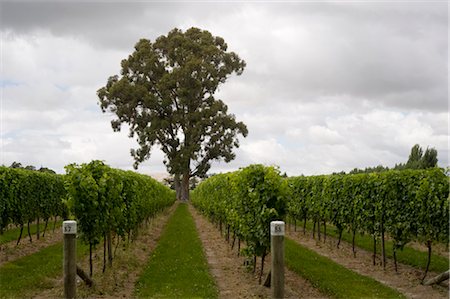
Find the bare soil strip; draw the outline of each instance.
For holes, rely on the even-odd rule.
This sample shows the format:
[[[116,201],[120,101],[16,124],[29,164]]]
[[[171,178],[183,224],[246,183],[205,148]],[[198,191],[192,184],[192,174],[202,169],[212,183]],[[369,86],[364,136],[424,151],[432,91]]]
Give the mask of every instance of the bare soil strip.
[[[31,235],[33,239],[32,243],[29,242],[29,238],[27,232],[26,233],[27,228],[25,226],[21,242],[16,247],[17,240],[11,241],[7,243],[0,245],[0,266],[1,266],[8,262],[14,261],[20,258],[37,252],[44,248],[62,241],[63,236],[60,227],[55,229],[55,232],[51,229],[47,229],[44,237],[41,236],[39,240],[36,239],[36,234]]]
[[[360,274],[371,277],[384,284],[396,289],[409,298],[449,298],[449,292],[448,287],[436,286],[424,286],[419,283],[423,272],[410,266],[398,263],[398,273],[395,272],[393,260],[388,259],[385,271],[379,263],[379,258],[376,266],[373,266],[372,253],[357,247],[357,254],[355,259],[353,256],[351,244],[341,241],[340,249],[336,248],[337,239],[327,236],[325,242],[313,239],[308,231],[305,236],[299,227],[297,232],[288,229],[286,236],[298,242],[302,245],[318,253],[331,259],[337,263]],[[429,273],[427,277],[431,278],[439,273]]]
[[[233,251],[218,229],[190,205],[190,211],[193,215],[200,238],[202,242],[212,275],[216,281],[219,291],[219,298],[271,298],[271,290],[258,284],[258,274],[254,274],[243,266],[244,258],[237,256],[237,247]],[[307,281],[285,268],[285,298],[327,298],[327,296],[321,293],[316,289]],[[270,266],[270,258],[268,258],[264,266],[265,271],[264,278],[268,271]],[[258,265],[256,273],[259,273],[260,259],[258,259]]]
[[[102,273],[103,259],[103,246],[99,246],[93,255],[94,263],[94,272],[93,279],[96,285],[91,288],[87,287],[83,282],[78,279],[77,292],[77,297],[82,298],[132,298],[136,281],[143,270],[152,252],[155,248],[166,224],[178,204],[174,205],[157,216],[150,223],[147,228],[141,230],[137,238],[132,243],[127,246],[121,242],[114,258],[112,268],[107,267],[105,273]],[[37,298],[59,298],[63,297],[63,277],[61,276],[48,282],[48,289],[37,294],[34,294],[30,297]],[[87,273],[89,268],[88,256],[78,263]]]

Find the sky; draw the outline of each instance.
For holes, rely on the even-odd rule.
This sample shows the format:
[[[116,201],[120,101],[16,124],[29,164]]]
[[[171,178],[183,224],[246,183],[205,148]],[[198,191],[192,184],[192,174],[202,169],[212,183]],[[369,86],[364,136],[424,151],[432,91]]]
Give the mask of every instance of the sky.
[[[120,62],[133,52],[135,43],[142,38],[153,40],[175,28],[184,30],[197,27],[224,38],[230,50],[246,61],[247,66],[241,76],[232,75],[220,88],[216,96],[227,104],[230,112],[247,125],[249,132],[247,138],[240,137],[240,146],[236,151],[236,159],[230,163],[214,162],[209,173],[231,171],[255,163],[277,166],[289,175],[316,175],[380,165],[391,167],[406,160],[414,143],[424,148],[433,147],[438,151],[439,167],[449,166],[448,35],[448,2],[444,1],[237,1],[230,2],[192,1],[153,2],[88,1],[0,1],[0,120],[0,164],[9,165],[15,160],[25,165],[44,166],[64,174],[64,166],[71,163],[85,163],[97,158],[116,168],[132,169],[131,148],[137,148],[136,141],[128,137],[128,129],[113,133],[110,123],[115,115],[101,112],[96,91],[105,85],[109,76],[120,73]],[[150,174],[165,172],[162,152],[154,147],[150,159],[140,165],[138,172]]]

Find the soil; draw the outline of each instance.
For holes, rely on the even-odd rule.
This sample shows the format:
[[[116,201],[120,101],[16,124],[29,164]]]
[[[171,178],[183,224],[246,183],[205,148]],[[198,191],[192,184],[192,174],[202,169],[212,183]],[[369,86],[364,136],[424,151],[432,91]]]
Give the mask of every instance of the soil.
[[[231,245],[227,242],[218,229],[202,215],[190,205],[190,211],[194,218],[198,232],[204,248],[211,272],[215,280],[219,290],[219,298],[271,298],[271,290],[259,284],[260,260],[256,261],[258,265],[255,274],[244,266],[245,257],[237,256],[237,240],[234,249],[231,249]],[[306,280],[285,268],[285,298],[326,298],[328,297],[316,289]],[[263,279],[267,275],[270,265],[270,257],[268,257],[264,265],[264,272]]]
[[[177,203],[170,208],[166,210],[151,220],[147,227],[142,229],[136,239],[128,245],[126,241],[120,241],[116,254],[114,257],[112,268],[107,266],[105,273],[102,273],[103,261],[103,245],[99,246],[93,253],[93,266],[94,272],[93,279],[95,283],[94,287],[89,288],[77,277],[77,296],[80,298],[132,298],[136,282],[148,262],[151,253],[156,247],[165,226],[168,220],[177,206]],[[62,276],[48,282],[48,290],[36,294],[32,294],[32,298],[59,298],[63,297],[63,277]],[[89,265],[88,256],[77,264],[88,274]],[[113,244],[113,252],[115,246]]]
[[[26,233],[27,228],[25,227],[20,243],[16,247],[17,240],[11,241],[7,243],[0,245],[0,267],[4,264],[8,262],[14,261],[20,258],[37,252],[44,248],[62,241],[63,236],[61,232],[61,228],[56,228],[53,232],[53,228],[47,228],[47,230],[44,237],[41,235],[39,240],[36,239],[36,234],[32,234],[32,243],[29,242],[29,238],[27,232]]]
[[[446,287],[440,285],[428,286],[424,286],[420,284],[423,271],[410,266],[398,263],[398,273],[395,272],[394,263],[392,259],[387,259],[386,271],[381,265],[380,256],[378,256],[375,267],[373,264],[373,253],[357,248],[356,258],[353,256],[351,244],[341,240],[340,248],[335,247],[338,239],[327,236],[324,243],[322,235],[322,242],[312,238],[311,233],[303,234],[302,229],[298,227],[297,232],[287,229],[286,236],[298,242],[302,245],[318,253],[331,259],[337,263],[360,274],[374,278],[374,279],[399,291],[409,298],[449,298],[448,284]],[[433,277],[439,274],[431,272],[427,275],[427,279]]]

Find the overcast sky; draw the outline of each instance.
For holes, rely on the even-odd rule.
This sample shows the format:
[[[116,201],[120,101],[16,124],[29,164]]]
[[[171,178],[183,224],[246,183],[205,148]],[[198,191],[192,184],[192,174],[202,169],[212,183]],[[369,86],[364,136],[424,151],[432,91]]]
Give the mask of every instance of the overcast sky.
[[[247,67],[241,76],[233,76],[221,87],[217,97],[227,103],[231,112],[248,126],[249,134],[242,142],[232,163],[214,163],[210,172],[230,171],[254,163],[277,165],[290,175],[327,173],[379,165],[393,167],[396,163],[405,162],[414,143],[437,148],[440,167],[449,166],[448,51],[448,1],[425,1],[267,2],[134,2],[73,2],[0,2],[1,58],[0,84],[1,92],[1,164],[9,165],[15,160],[25,165],[46,166],[62,174],[64,165],[100,159],[116,168],[131,169],[133,161],[129,152],[138,145],[127,136],[127,129],[115,134],[109,125],[114,116],[100,112],[96,91],[105,84],[108,77],[120,72],[120,61],[132,53],[134,45],[140,38],[155,39],[176,27],[185,30],[191,27],[199,27],[225,39],[231,49],[247,62]],[[141,165],[139,171],[145,173],[160,173],[165,171],[162,152],[155,148],[150,159]]]

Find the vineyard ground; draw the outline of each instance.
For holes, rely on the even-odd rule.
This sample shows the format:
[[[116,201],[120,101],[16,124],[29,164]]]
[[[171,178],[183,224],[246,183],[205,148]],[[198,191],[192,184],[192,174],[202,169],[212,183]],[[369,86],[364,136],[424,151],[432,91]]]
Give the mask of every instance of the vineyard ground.
[[[428,257],[427,249],[423,244],[419,244],[416,242],[411,242],[406,245],[403,250],[397,250],[397,258],[399,262],[410,265],[418,269],[424,269],[427,261],[427,255]],[[444,244],[433,244],[430,270],[441,273],[449,269],[449,253]],[[357,233],[356,235],[355,242],[356,247],[361,248],[367,251],[373,251],[373,241],[371,236]],[[337,244],[338,233],[337,229],[331,224],[327,224],[327,238],[330,236],[334,237]],[[386,257],[393,258],[392,248],[394,243],[386,235]],[[342,234],[342,240],[351,243],[352,239],[352,235],[348,231],[344,230]],[[307,221],[306,228],[307,234],[312,235],[313,225],[312,221]],[[377,254],[380,254],[381,248],[380,239],[377,242]],[[297,226],[297,231],[303,231],[303,227]],[[294,229],[293,225],[291,222],[288,227]],[[323,226],[321,226],[321,231],[323,231]]]
[[[209,263],[211,273],[215,279],[219,289],[219,298],[271,298],[270,289],[259,285],[258,280],[258,274],[260,270],[260,263],[257,264],[256,274],[254,274],[243,265],[244,261],[244,256],[237,257],[237,240],[234,249],[231,249],[231,245],[227,242],[218,229],[206,218],[190,206],[190,211],[193,215],[202,244]],[[285,292],[286,298],[327,298],[327,296],[317,290],[306,280],[291,271],[287,270],[285,274],[286,287]],[[264,267],[266,275],[270,266],[270,258],[267,258]]]
[[[60,228],[62,223],[58,223],[55,228],[55,231],[53,231],[53,224],[50,229],[48,228],[44,238],[42,235],[38,241],[34,233],[33,237],[33,241],[31,244],[29,241],[28,236],[24,234],[22,241],[16,246],[19,231],[15,231],[12,241],[0,245],[0,267],[5,263],[14,261],[22,257],[30,255],[39,251],[47,247],[62,241],[62,236]]]
[[[218,292],[216,284],[210,273],[202,245],[197,232],[193,218],[188,209],[188,203],[180,203],[165,227],[157,246],[153,252],[142,274],[136,283],[135,297],[142,298],[218,298]]]
[[[416,268],[398,263],[398,273],[395,273],[393,260],[387,259],[387,267],[384,271],[381,265],[373,266],[372,259],[372,253],[359,248],[356,257],[353,257],[352,248],[351,244],[341,240],[341,245],[339,249],[336,248],[337,239],[327,236],[326,243],[313,239],[309,233],[303,235],[302,228],[298,228],[296,233],[292,230],[287,229],[287,235],[297,242],[321,255],[329,258],[339,264],[360,274],[371,277],[380,282],[393,288],[398,290],[410,298],[448,298],[449,295],[448,288],[440,286],[424,286],[420,284],[420,279],[423,272]],[[428,278],[439,273],[433,272],[428,274]]]
[[[16,243],[18,238],[20,234],[20,227],[12,226],[4,231],[2,235],[0,235],[0,248],[2,248],[4,244],[11,243]],[[57,228],[61,227],[62,221],[60,220],[57,221],[54,227],[54,221],[49,221],[47,229],[45,235],[53,231],[53,227]],[[36,235],[37,227],[37,223],[30,223],[30,233],[32,237],[33,242],[37,239]],[[27,223],[24,226],[21,240],[19,244],[26,242],[29,242],[29,238],[27,228]],[[41,222],[39,226],[40,228],[40,238],[42,237],[44,230],[45,226],[45,222]]]
[[[107,267],[105,273],[102,273],[103,257],[103,250],[102,245],[98,247],[94,254],[94,272],[93,279],[96,285],[90,289],[82,282],[78,280],[77,291],[78,298],[131,298],[135,289],[135,285],[137,280],[143,271],[143,267],[147,262],[150,255],[157,245],[163,230],[168,220],[176,208],[177,204],[175,204],[171,207],[166,209],[151,220],[148,226],[140,230],[138,237],[129,245],[121,241],[114,257],[112,268]],[[51,288],[35,293],[34,298],[59,298],[63,296],[63,277],[60,276],[53,281]],[[78,265],[87,272],[89,265],[88,256],[85,256]]]

